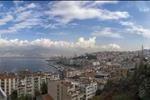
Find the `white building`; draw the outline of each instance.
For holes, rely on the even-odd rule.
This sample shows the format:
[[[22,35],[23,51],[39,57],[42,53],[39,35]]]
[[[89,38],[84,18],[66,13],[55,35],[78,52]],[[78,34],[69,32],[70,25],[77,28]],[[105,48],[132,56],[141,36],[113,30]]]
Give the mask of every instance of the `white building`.
[[[4,73],[6,74],[1,74],[0,77],[0,86],[4,92],[8,95],[10,95],[14,89],[15,90],[17,88],[16,85],[16,76],[14,74],[10,74]]]
[[[77,80],[67,79],[68,80],[64,80],[50,81],[48,83],[48,94],[55,100],[88,100],[93,98],[93,95],[94,97],[97,90],[97,82],[86,79],[81,79]]]
[[[7,96],[5,92],[0,88],[0,100],[7,100]]]
[[[96,61],[92,62],[92,65],[95,66],[99,66],[100,64],[100,62],[99,61]]]
[[[92,98],[94,95],[95,97],[95,94],[97,90],[97,83],[95,82],[92,82],[88,83],[80,83],[80,85],[83,92],[84,90],[84,100],[88,100]]]
[[[71,69],[66,69],[64,72],[65,77],[68,78],[78,76],[82,74],[82,71],[81,70]]]
[[[82,93],[84,93],[83,100],[89,100],[93,98],[93,95],[94,97],[98,88],[98,86],[97,82],[92,79],[93,78],[80,77],[80,78],[75,80],[71,79],[73,81],[73,85],[74,84],[79,87]]]
[[[34,96],[35,92],[35,90],[40,91],[41,89],[41,85],[42,83],[47,81],[48,78],[47,75],[46,75],[42,73],[28,73],[27,75],[27,72],[24,76],[24,74],[18,75],[17,82],[17,91],[19,96],[22,95],[26,94],[30,94],[30,95]]]
[[[33,73],[26,71],[21,71],[23,72],[15,73],[16,74],[8,73],[4,73],[0,74],[0,86],[4,92],[5,92],[7,96],[11,95],[11,93],[15,90],[17,90],[18,96],[19,96],[23,95],[28,94],[32,96],[34,96],[35,92],[35,90],[40,91],[41,89],[41,85],[43,82],[47,82],[47,79],[48,81],[51,77],[47,74],[49,73],[45,73],[39,72]]]

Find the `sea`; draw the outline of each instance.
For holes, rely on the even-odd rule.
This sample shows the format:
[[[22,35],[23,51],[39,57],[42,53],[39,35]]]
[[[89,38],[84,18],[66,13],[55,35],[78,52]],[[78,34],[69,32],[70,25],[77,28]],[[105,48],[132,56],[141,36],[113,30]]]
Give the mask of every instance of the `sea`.
[[[45,58],[31,57],[0,57],[0,72],[15,72],[25,70],[29,70],[34,72],[38,71],[51,72],[55,70],[53,67],[49,66],[48,62],[46,60],[49,58]]]

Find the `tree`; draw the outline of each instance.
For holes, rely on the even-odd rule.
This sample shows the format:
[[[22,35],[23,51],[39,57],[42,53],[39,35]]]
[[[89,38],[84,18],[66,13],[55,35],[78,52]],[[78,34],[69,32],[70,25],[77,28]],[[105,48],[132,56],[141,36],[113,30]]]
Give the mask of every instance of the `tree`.
[[[131,96],[126,94],[122,93],[124,94],[118,94],[113,96],[112,99],[113,100],[133,100],[133,98],[129,97]]]
[[[17,99],[20,100],[33,100],[32,96],[28,94],[24,95],[22,95]]]
[[[39,90],[37,89],[33,90],[35,91],[34,96],[34,100],[36,100],[36,97],[40,96],[41,94]]]
[[[102,92],[99,88],[96,92],[95,96],[97,96],[101,94]]]
[[[103,100],[105,99],[101,96],[95,96],[91,99],[94,100]]]
[[[35,96],[37,96],[41,95],[40,91],[37,89],[35,89]]]
[[[45,82],[44,81],[41,85],[41,94],[47,94],[48,90],[47,83]]]
[[[148,65],[146,65],[144,71],[145,72],[140,75],[143,76],[141,80],[141,83],[139,85],[139,96],[144,100],[148,100],[144,98],[150,98],[150,66]]]
[[[142,62],[137,66],[136,67],[136,68],[133,74],[129,74],[127,78],[124,78],[118,81],[119,82],[108,81],[108,83],[106,84],[104,89],[100,95],[96,96],[95,96],[93,100],[98,100],[96,99],[102,100],[106,100],[105,97],[111,97],[107,100],[149,100],[150,96],[150,64],[146,63],[148,62],[144,62],[140,61]],[[102,97],[103,95],[104,99],[99,99],[99,97]],[[113,92],[111,92],[109,96],[109,93],[111,91]]]
[[[18,95],[17,90],[14,90],[11,94],[10,96],[11,100],[18,100]]]

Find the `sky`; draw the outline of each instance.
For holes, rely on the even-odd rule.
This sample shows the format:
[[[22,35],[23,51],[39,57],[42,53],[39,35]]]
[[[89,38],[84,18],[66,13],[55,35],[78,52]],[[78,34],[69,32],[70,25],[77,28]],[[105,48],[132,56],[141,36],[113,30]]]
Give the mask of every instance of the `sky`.
[[[150,48],[150,22],[149,24],[150,16],[150,1],[0,1],[0,57],[12,57],[17,56],[21,57],[28,56],[38,57],[40,56],[45,57],[61,55],[67,56],[77,54],[81,54],[90,52],[107,51],[116,51],[114,50],[123,51],[136,50],[140,49],[142,44],[143,44],[145,48]]]

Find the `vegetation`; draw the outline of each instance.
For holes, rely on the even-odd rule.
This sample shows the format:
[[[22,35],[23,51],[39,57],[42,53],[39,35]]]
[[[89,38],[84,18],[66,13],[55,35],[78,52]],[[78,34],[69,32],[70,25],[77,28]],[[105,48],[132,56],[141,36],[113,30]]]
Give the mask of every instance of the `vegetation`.
[[[22,95],[18,97],[18,95],[17,90],[15,90],[11,93],[10,98],[9,100],[36,100],[36,96],[42,95],[41,94],[39,90],[35,90],[35,97],[32,97],[32,95],[26,94],[27,95]]]
[[[10,96],[10,100],[33,100],[32,96],[28,94],[24,95],[22,95],[19,97],[18,98],[18,94],[16,90],[14,90]]]
[[[94,96],[92,100],[104,100],[104,97],[103,97],[99,95],[100,96]]]
[[[47,94],[48,93],[48,89],[46,81],[45,83],[44,81],[41,85],[41,94]]]
[[[33,90],[35,91],[34,98],[33,100],[36,100],[36,96],[37,97],[41,95],[41,92],[37,89]]]
[[[133,100],[131,96],[123,93],[122,94],[114,95],[112,98],[112,100]]]
[[[32,96],[28,94],[26,95],[22,95],[16,100],[33,100]]]
[[[18,100],[17,97],[18,97],[17,90],[14,90],[11,94],[10,96],[11,100]]]
[[[41,95],[40,91],[37,89],[35,89],[35,96],[37,96]]]
[[[111,81],[108,82],[103,91],[100,95],[96,95],[93,99],[94,100],[149,100],[150,98],[150,65],[145,62],[141,62],[139,66],[136,66],[135,72],[127,77],[126,79],[123,79],[118,82],[115,82],[115,83]]]

